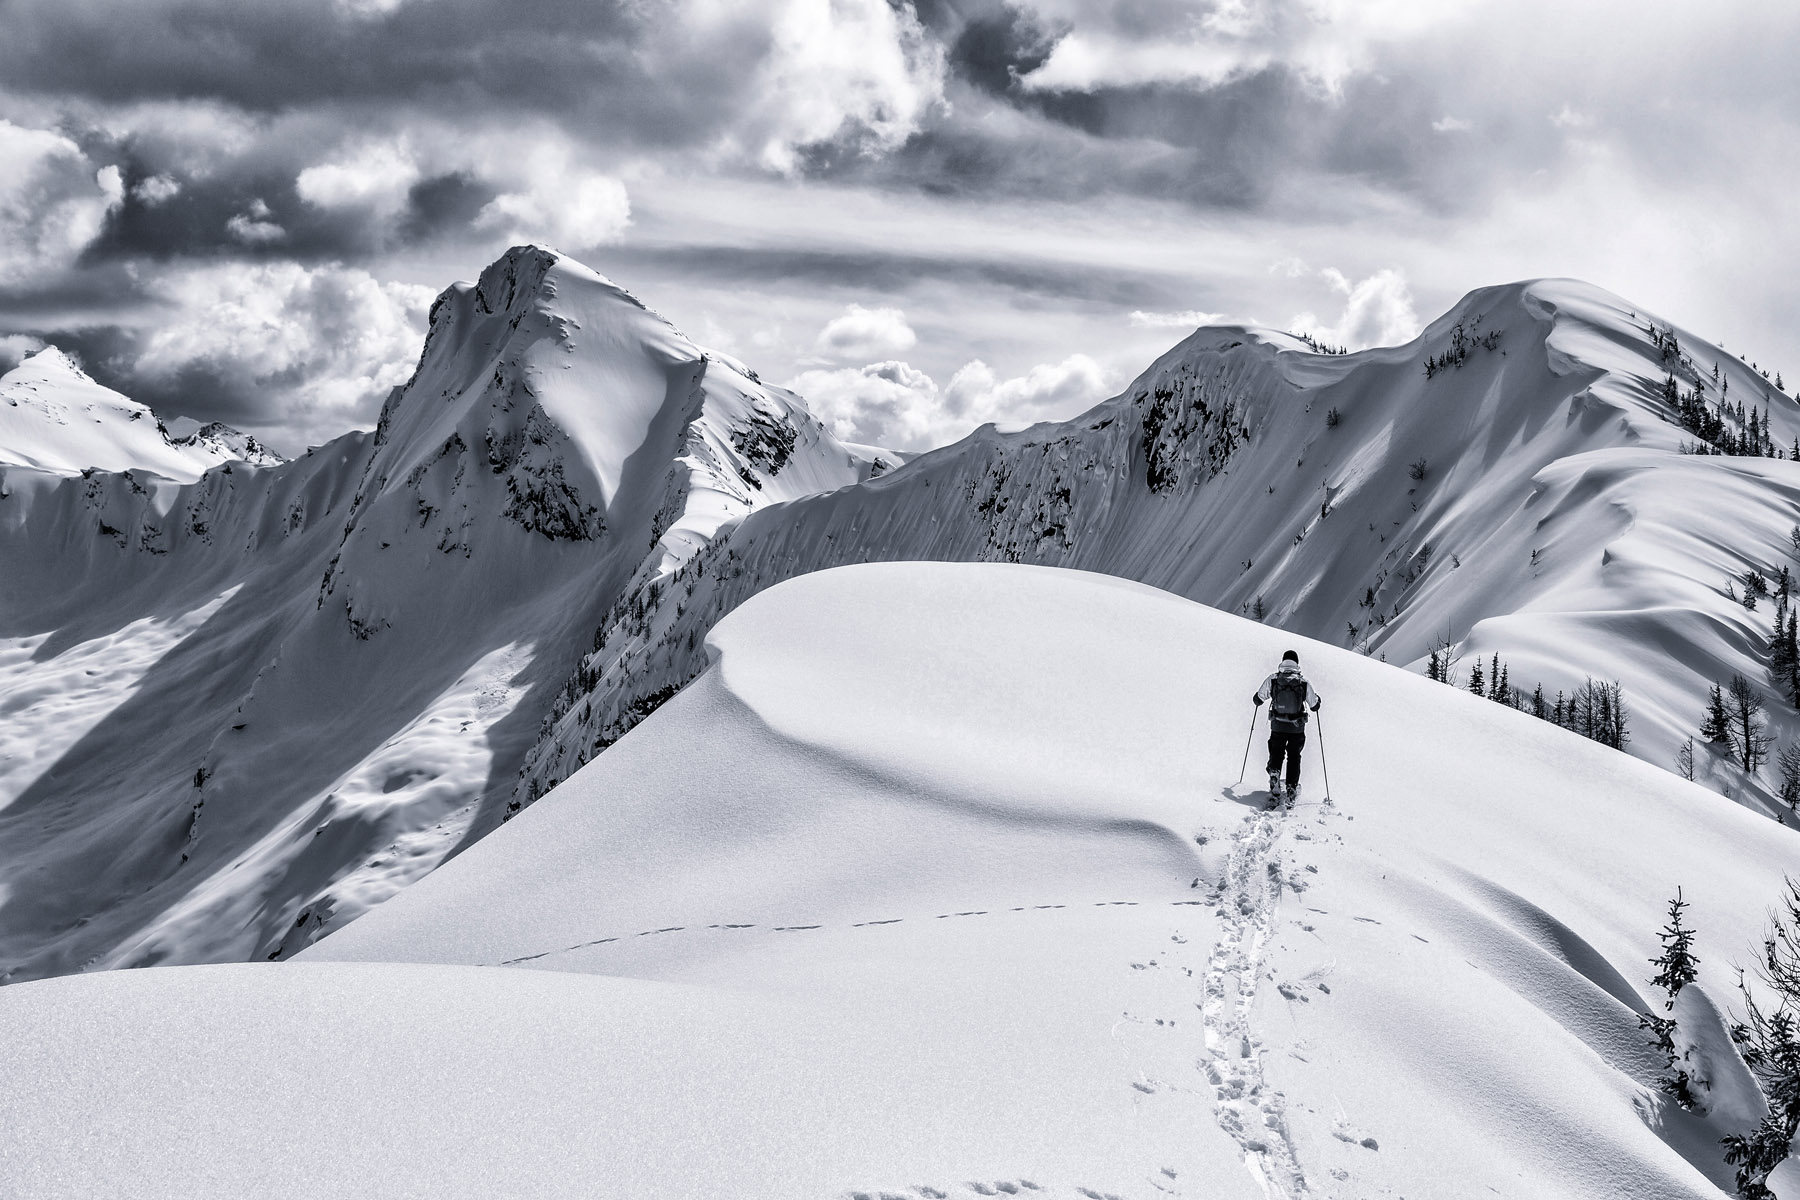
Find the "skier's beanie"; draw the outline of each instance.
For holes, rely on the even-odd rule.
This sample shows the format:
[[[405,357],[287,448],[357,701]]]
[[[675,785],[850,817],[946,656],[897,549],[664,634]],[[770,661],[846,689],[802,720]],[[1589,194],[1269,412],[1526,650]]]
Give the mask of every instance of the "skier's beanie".
[[[1299,659],[1296,651],[1290,649],[1283,654],[1282,661],[1293,661],[1297,666]]]

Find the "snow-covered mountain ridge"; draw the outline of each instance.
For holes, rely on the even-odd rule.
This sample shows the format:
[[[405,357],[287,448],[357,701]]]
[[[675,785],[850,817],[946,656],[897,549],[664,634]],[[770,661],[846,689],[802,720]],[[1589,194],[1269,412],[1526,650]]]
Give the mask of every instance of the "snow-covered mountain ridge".
[[[0,672],[0,981],[105,966],[280,956],[389,895],[493,824],[549,703],[604,611],[622,594],[688,558],[722,523],[762,505],[866,478],[878,460],[839,443],[793,397],[694,345],[626,292],[581,265],[537,247],[520,247],[439,298],[415,376],[388,399],[375,432],[349,434],[288,464],[226,463],[197,473],[79,470],[43,456],[0,465]]]
[[[697,639],[723,614],[767,585],[816,569],[883,558],[1006,561],[1075,567],[1134,579],[1423,671],[1434,650],[1459,663],[1458,682],[1499,655],[1511,686],[1572,694],[1590,677],[1621,682],[1629,709],[1629,750],[1665,767],[1699,722],[1709,684],[1741,672],[1764,688],[1779,743],[1800,735],[1800,720],[1769,674],[1772,598],[1749,610],[1739,594],[1751,572],[1772,579],[1794,560],[1800,462],[1771,455],[1800,449],[1800,407],[1744,362],[1596,288],[1572,281],[1548,279],[1475,291],[1408,345],[1337,356],[1275,331],[1208,326],[1176,345],[1119,395],[1078,418],[1007,434],[988,427],[869,483],[772,507],[743,519],[677,572],[654,605],[612,613],[559,705],[559,718],[532,753],[513,806],[528,804],[615,739],[704,665]],[[1770,813],[1778,811],[1769,770],[1752,777],[1703,745],[1695,769],[1702,780]],[[1704,434],[1734,453],[1697,455]]]
[[[1338,649],[1108,576],[1007,565],[882,563],[808,574],[745,603],[711,632],[704,675],[553,794],[390,902],[286,962],[101,973],[0,988],[1,1192],[50,1197],[519,1196],[1105,1200],[1361,1200],[1370,1197],[1719,1200],[1731,1187],[1717,1139],[1756,1120],[1759,1101],[1724,1028],[1738,1003],[1733,966],[1757,945],[1800,835],[1673,776],[1525,716]],[[1295,811],[1266,813],[1254,775],[1237,785],[1249,688],[1291,646],[1324,697]],[[1663,995],[1649,983],[1665,902],[1682,886],[1700,963],[1674,1010],[1684,1065],[1709,1082],[1702,1112],[1682,1111],[1657,1086],[1664,1065],[1637,1022]],[[1791,1166],[1771,1182],[1794,1196]]]
[[[19,366],[0,377],[0,466],[11,465],[64,473],[86,470],[150,472],[189,484],[208,469],[232,460],[271,466],[282,460],[249,436],[217,421],[182,435],[172,435],[149,408],[95,382],[67,355],[52,346],[27,357]]]
[[[1708,684],[1736,673],[1767,680],[1771,599],[1749,611],[1736,593],[1751,570],[1772,577],[1791,556],[1798,464],[1765,456],[1683,454],[1702,438],[1766,451],[1800,437],[1796,407],[1745,364],[1589,285],[1545,280],[1476,291],[1409,345],[1335,356],[1271,330],[1208,327],[1183,340],[1122,393],[1079,418],[1006,434],[990,428],[912,461],[836,441],[791,394],[762,383],[743,363],[701,350],[612,281],[542,248],[521,247],[438,299],[415,377],[390,397],[374,432],[351,434],[287,464],[227,462],[193,473],[85,469],[68,456],[0,464],[0,980],[143,963],[284,957],[385,899],[566,778],[701,672],[709,628],[747,598],[793,575],[880,558],[1003,561],[1079,567],[1141,581],[1417,669],[1440,644],[1472,665],[1500,654],[1515,684],[1570,690],[1588,676],[1620,680],[1631,707],[1631,750],[1663,767],[1698,721]],[[1770,769],[1753,778],[1702,746],[1696,773],[1712,787],[1772,811]],[[1800,721],[1770,686],[1773,733],[1789,742]]]

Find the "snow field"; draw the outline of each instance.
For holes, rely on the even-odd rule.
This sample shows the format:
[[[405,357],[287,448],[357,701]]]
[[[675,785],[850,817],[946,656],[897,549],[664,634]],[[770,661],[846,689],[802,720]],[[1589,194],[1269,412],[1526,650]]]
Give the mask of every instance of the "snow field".
[[[942,1012],[946,1028],[1014,1024],[1020,1001],[1084,1009],[1089,986],[1110,991],[1131,1032],[1168,1053],[1126,1078],[1088,1076],[1096,1093],[1128,1085],[1148,1114],[1200,1102],[1211,1112],[1181,1140],[1217,1159],[1221,1135],[1242,1167],[1204,1177],[1213,1188],[1248,1179],[1258,1195],[1718,1196],[1717,1137],[1745,1117],[1741,1078],[1718,1041],[1719,1015],[1795,855],[1795,834],[1692,784],[1533,719],[1367,660],[1106,577],[1016,567],[889,563],[822,573],[785,584],[743,607],[714,632],[714,669],[602,759],[487,841],[307,954],[312,958],[502,962],[816,998],[876,1021],[873,994],[922,1010],[946,992],[984,1001]],[[1319,692],[1336,803],[1321,806],[1317,726],[1307,760],[1307,799],[1292,815],[1264,814],[1255,769],[1235,787],[1252,690],[1282,650],[1294,645]],[[1637,1029],[1663,906],[1679,883],[1690,901],[1703,965],[1681,1015],[1719,1098],[1708,1119],[1677,1112],[1653,1088],[1657,1064]],[[994,979],[959,944],[995,946],[1027,929],[1051,954],[1094,971],[1113,949],[1114,980]],[[1099,949],[1063,918],[1126,899],[1121,912],[1160,922],[1142,941]],[[1189,1193],[1148,1157],[1132,1162],[1118,1194]],[[890,959],[857,923],[898,918],[915,942]],[[1068,905],[1030,927],[1000,917],[1044,903]],[[1053,1037],[1037,1054],[1066,1052],[1072,1040]],[[1127,1000],[1142,985],[1161,1003]]]

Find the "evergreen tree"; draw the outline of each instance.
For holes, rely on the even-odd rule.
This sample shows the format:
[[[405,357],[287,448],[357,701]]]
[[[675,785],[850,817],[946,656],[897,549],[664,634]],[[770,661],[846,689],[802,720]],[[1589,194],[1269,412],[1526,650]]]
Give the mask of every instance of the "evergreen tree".
[[[1782,748],[1777,756],[1777,764],[1780,774],[1780,782],[1779,793],[1780,799],[1792,809],[1800,810],[1800,742],[1793,742]]]
[[[1793,612],[1784,604],[1779,604],[1779,599],[1769,646],[1771,679],[1776,688],[1791,699],[1795,694],[1794,684],[1800,663],[1800,649],[1790,637],[1788,625]]]
[[[1485,695],[1485,689],[1482,662],[1477,658],[1472,665],[1469,686],[1469,690],[1479,697]]]
[[[1728,711],[1731,742],[1736,759],[1747,773],[1754,774],[1766,760],[1770,742],[1763,718],[1765,707],[1763,700],[1746,677],[1737,672],[1732,678],[1728,692]]]
[[[1513,701],[1507,665],[1503,663],[1499,667],[1498,681],[1493,690],[1492,698],[1503,704],[1512,705]]]
[[[1715,681],[1710,688],[1707,710],[1700,727],[1699,736],[1705,741],[1711,744],[1717,744],[1729,740],[1730,722],[1720,686]]]
[[[1532,699],[1532,715],[1542,720],[1550,717],[1541,682],[1535,688]]]
[[[1769,1175],[1787,1156],[1796,1133],[1800,1128],[1800,884],[1789,878],[1783,909],[1764,943],[1756,974],[1774,1004],[1767,1009],[1740,975],[1740,988],[1746,1012],[1745,1020],[1732,1028],[1732,1036],[1770,1107],[1753,1131],[1724,1138],[1726,1163],[1735,1167],[1738,1194],[1751,1200],[1773,1200],[1774,1194],[1765,1184]]]
[[[1433,650],[1428,657],[1427,675],[1428,679],[1438,682],[1443,682],[1442,667],[1438,650]]]
[[[1800,615],[1790,609],[1786,628],[1783,635],[1789,666],[1783,689],[1791,702],[1800,705]]]
[[[1698,959],[1692,955],[1693,931],[1683,925],[1682,911],[1686,906],[1678,886],[1676,897],[1669,904],[1669,924],[1661,931],[1662,955],[1649,961],[1659,969],[1650,982],[1665,993],[1664,1012],[1671,1013],[1676,999],[1683,988],[1697,978]],[[1692,1050],[1678,1051],[1676,1047],[1677,1021],[1671,1016],[1659,1016],[1653,1013],[1639,1013],[1640,1027],[1651,1033],[1651,1043],[1664,1057],[1663,1074],[1658,1086],[1684,1109],[1691,1111],[1698,1107],[1698,1099],[1693,1092],[1693,1084],[1705,1082],[1694,1078],[1687,1069],[1675,1064],[1687,1061]]]

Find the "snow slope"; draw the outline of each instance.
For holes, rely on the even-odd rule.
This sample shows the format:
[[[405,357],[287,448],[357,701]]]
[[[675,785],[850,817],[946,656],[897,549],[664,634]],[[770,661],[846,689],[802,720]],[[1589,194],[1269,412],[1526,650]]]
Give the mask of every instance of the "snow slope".
[[[352,433],[285,465],[226,463],[202,473],[86,470],[87,440],[0,470],[0,665],[9,725],[0,758],[0,982],[97,967],[283,956],[390,894],[496,823],[523,754],[605,611],[644,580],[682,563],[723,523],[776,500],[858,481],[876,467],[869,454],[842,446],[790,395],[699,349],[614,283],[541,247],[520,247],[438,299],[416,375],[390,396],[374,434]]]
[[[1665,380],[1698,394],[1735,436],[1765,409],[1770,442],[1800,455],[1800,406],[1741,361],[1604,291],[1572,280],[1545,280],[1477,290],[1405,346],[1331,356],[1271,330],[1208,326],[1174,347],[1118,396],[1076,419],[1007,433],[988,427],[861,486],[771,507],[746,518],[683,568],[650,612],[617,614],[599,632],[572,697],[532,754],[513,803],[521,807],[549,789],[700,668],[699,635],[750,594],[793,575],[851,562],[904,559],[1011,561],[1099,570],[1237,611],[1419,671],[1433,648],[1448,644],[1461,678],[1498,653],[1514,686],[1571,692],[1587,677],[1621,681],[1632,713],[1630,751],[1664,767],[1698,725],[1708,686],[1740,672],[1764,686],[1778,743],[1800,738],[1800,718],[1768,678],[1772,600],[1751,611],[1739,602],[1746,573],[1797,565],[1789,534],[1800,511],[1800,462],[1769,457],[1688,455],[1698,441],[1663,395]],[[1780,811],[1770,770],[1751,778],[1703,745],[1697,772],[1710,785],[1770,815]],[[1460,359],[1427,374],[1424,363],[1460,352]]]
[[[926,1197],[1719,1197],[1716,1136],[1745,1122],[1751,1104],[1719,1030],[1737,959],[1750,952],[1800,836],[1696,786],[1517,713],[1325,646],[1111,577],[1015,565],[874,564],[804,576],[743,605],[709,636],[706,673],[558,791],[396,898],[287,963],[169,969],[56,979],[0,989],[1,1189],[28,1197],[282,1194]],[[1691,902],[1702,972],[1677,1012],[1714,1087],[1706,1118],[1670,1109],[1652,1085],[1657,1064],[1637,1028],[1663,905],[1679,884]],[[1238,775],[1252,688],[1291,645],[1326,700],[1307,760],[1307,804],[1273,816]],[[1321,808],[1321,731],[1337,803]]]
[[[206,424],[184,437],[171,437],[149,408],[93,381],[71,358],[53,346],[33,354],[0,378],[0,463],[71,474],[89,468],[107,471],[147,471],[189,484],[210,467],[235,459],[266,466],[282,460],[250,437],[220,423]]]
[[[1800,461],[1696,454],[1663,385],[1698,394],[1734,437],[1747,426],[1723,400],[1765,410],[1773,443],[1800,442],[1800,410],[1744,363],[1594,287],[1547,280],[1475,291],[1410,345],[1336,357],[1271,331],[1215,326],[1184,339],[1120,395],[1074,421],[1005,433],[992,428],[913,460],[836,441],[790,393],[762,384],[746,364],[698,348],[618,285],[544,248],[520,247],[439,298],[415,377],[391,396],[373,434],[350,434],[295,461],[103,469],[86,424],[39,419],[97,388],[40,354],[26,366],[65,374],[57,402],[0,409],[19,446],[0,458],[0,889],[0,982],[97,967],[287,956],[394,894],[571,775],[700,672],[713,623],[764,588],[806,572],[872,560],[977,560],[1079,567],[1150,584],[1419,671],[1429,650],[1448,644],[1462,674],[1499,654],[1516,685],[1568,691],[1590,676],[1621,681],[1632,712],[1630,752],[1663,767],[1697,724],[1708,684],[1738,673],[1767,682],[1770,603],[1740,604],[1743,575],[1791,564]],[[231,451],[230,436],[202,430],[170,442],[113,396],[95,429],[119,435],[105,462]],[[1763,813],[1779,813],[1770,768],[1749,779],[1719,752],[1701,746],[1697,776]],[[1766,688],[1778,745],[1800,739],[1800,714]]]

